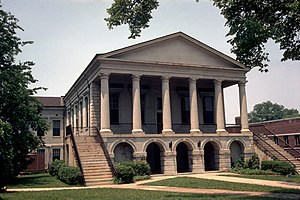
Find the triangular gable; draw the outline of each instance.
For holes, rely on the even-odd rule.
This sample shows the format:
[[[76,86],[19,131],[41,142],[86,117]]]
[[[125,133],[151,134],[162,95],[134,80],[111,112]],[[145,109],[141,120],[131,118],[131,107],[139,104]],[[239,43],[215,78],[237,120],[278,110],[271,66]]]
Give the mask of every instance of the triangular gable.
[[[100,56],[102,58],[122,60],[151,62],[172,63],[198,66],[211,66],[231,68],[236,68],[245,69],[244,65],[241,64],[235,60],[228,56],[216,50],[193,38],[181,32],[180,32],[138,44],[114,51],[104,54]]]

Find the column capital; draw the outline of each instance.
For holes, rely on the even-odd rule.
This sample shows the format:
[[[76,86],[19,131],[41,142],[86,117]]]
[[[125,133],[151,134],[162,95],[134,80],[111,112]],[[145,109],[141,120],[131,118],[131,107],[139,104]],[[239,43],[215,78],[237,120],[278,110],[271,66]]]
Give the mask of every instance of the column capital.
[[[241,80],[242,81],[239,81],[238,85],[240,86],[238,87],[245,86],[248,81],[246,80]]]
[[[109,77],[110,73],[100,73],[100,79],[109,79]]]
[[[140,81],[141,75],[137,74],[132,74],[131,76],[132,80],[136,81]]]
[[[172,77],[168,76],[162,76],[161,79],[163,82],[169,82],[169,79]]]
[[[188,79],[189,83],[196,83],[198,79],[196,78],[192,78],[192,77]]]
[[[214,82],[215,85],[221,85],[223,81],[224,80],[215,79]]]

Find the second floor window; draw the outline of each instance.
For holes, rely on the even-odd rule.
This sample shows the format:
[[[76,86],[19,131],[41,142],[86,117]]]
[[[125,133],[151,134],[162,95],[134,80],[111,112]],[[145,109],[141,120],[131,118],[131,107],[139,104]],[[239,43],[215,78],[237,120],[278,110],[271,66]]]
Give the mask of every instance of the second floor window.
[[[110,94],[110,120],[111,124],[119,124],[119,95],[117,94]]]
[[[60,136],[60,120],[53,120],[53,136]]]
[[[295,145],[300,146],[300,135],[296,135],[294,136],[295,138]]]
[[[285,144],[283,145],[288,145],[289,143],[289,137],[288,136],[284,136],[284,140]]]

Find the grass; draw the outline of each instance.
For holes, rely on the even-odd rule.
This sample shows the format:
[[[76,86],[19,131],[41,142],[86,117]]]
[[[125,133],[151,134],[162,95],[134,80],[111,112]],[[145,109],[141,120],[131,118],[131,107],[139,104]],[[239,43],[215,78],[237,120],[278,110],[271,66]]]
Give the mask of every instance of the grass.
[[[191,199],[220,200],[266,200],[271,199],[264,197],[253,197],[238,195],[226,195],[204,194],[175,193],[168,192],[154,191],[149,191],[126,189],[83,189],[79,190],[71,190],[55,191],[33,192],[24,192],[8,193],[0,194],[0,200],[29,200],[33,199],[54,200],[78,200],[85,199],[94,200],[98,199],[105,200],[137,200],[135,199],[144,200],[154,199],[157,200],[178,200]],[[276,198],[272,198],[272,200],[277,200]]]
[[[19,176],[11,180],[7,188],[15,188],[13,189],[20,188],[42,188],[61,187],[68,187],[70,186],[62,182],[55,177],[50,176],[48,173],[42,173],[44,174],[39,174],[25,175]]]
[[[220,175],[223,176],[238,177],[242,178],[246,178],[257,179],[266,180],[279,181],[290,182],[299,183],[300,185],[300,176],[298,175],[294,176],[290,178],[286,177],[287,176],[273,175],[267,175],[269,176],[263,175],[241,175],[239,174],[235,175],[231,175],[227,174],[229,175]]]
[[[221,181],[205,179],[194,178],[186,177],[176,177],[178,178],[174,178],[153,182],[144,185],[161,186],[165,186],[180,187],[191,188],[212,189],[234,190],[235,191],[251,191],[262,192],[283,193],[293,193],[300,194],[300,188],[299,190],[295,189],[289,189],[277,187],[264,186],[258,185],[249,184],[237,183]]]

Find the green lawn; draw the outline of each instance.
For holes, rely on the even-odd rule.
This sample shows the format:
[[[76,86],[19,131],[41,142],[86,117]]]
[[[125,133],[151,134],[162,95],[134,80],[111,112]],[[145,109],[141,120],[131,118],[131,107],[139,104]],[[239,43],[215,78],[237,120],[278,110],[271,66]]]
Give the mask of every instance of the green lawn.
[[[226,176],[237,177],[246,178],[257,179],[268,180],[279,181],[290,182],[299,183],[299,187],[300,185],[300,177],[299,175],[291,177],[292,178],[285,177],[287,176],[273,175],[267,175],[269,176],[263,175],[242,175],[239,174],[235,175],[220,175],[222,176]]]
[[[237,183],[222,181],[195,178],[185,177],[180,177],[176,178],[174,178],[153,182],[144,185],[163,186],[183,187],[190,188],[215,189],[233,190],[236,191],[252,191],[263,192],[284,193],[295,193],[300,194],[300,188],[299,190],[293,189],[288,189],[276,187],[273,187],[257,185],[249,184]]]
[[[0,199],[5,200],[30,200],[34,199],[51,200],[80,200],[84,199],[93,200],[99,199],[104,200],[151,200],[153,199],[158,200],[180,200],[189,199],[196,200],[194,199],[217,200],[267,200],[271,198],[255,197],[240,196],[231,195],[227,196],[223,195],[213,195],[197,194],[179,193],[175,193],[155,191],[132,190],[130,189],[84,189],[82,190],[68,190],[58,191],[36,192],[24,192],[8,193],[0,194]],[[272,200],[277,200],[276,198],[272,198]]]
[[[7,187],[8,188],[38,188],[57,187],[68,187],[70,186],[62,182],[55,177],[50,176],[48,173],[44,173],[42,174],[24,175],[14,178]]]

